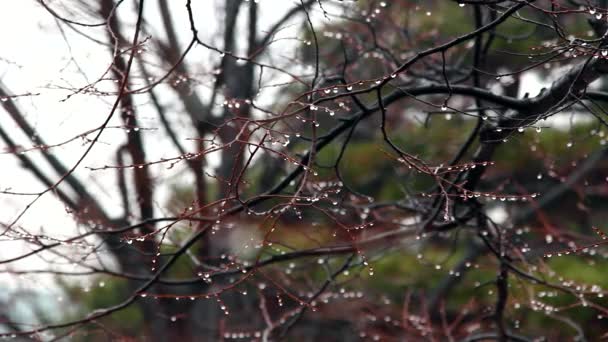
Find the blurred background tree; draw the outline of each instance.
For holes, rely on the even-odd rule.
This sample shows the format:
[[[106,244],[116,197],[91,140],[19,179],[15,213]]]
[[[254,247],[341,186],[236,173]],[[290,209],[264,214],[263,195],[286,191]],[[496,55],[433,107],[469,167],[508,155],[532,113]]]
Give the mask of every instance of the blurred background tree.
[[[17,58],[1,57],[8,76],[0,83],[2,159],[19,162],[6,168],[10,186],[2,190],[2,199],[16,208],[2,222],[2,244],[0,270],[13,287],[48,282],[55,289],[13,290],[10,298],[1,297],[0,334],[13,339],[136,340],[385,341],[420,340],[473,341],[598,340],[606,336],[608,308],[604,280],[607,181],[605,87],[608,4],[604,1],[449,0],[329,1],[222,0],[205,3],[160,0],[73,2],[37,1],[33,15],[41,20],[40,36],[62,40],[63,65],[46,62],[54,75],[44,86],[17,83],[29,69]],[[45,64],[44,53],[61,48],[41,46],[32,61]],[[71,224],[67,228],[49,218],[59,213]],[[27,187],[18,180],[27,177],[36,185]],[[79,113],[62,118],[58,112]]]

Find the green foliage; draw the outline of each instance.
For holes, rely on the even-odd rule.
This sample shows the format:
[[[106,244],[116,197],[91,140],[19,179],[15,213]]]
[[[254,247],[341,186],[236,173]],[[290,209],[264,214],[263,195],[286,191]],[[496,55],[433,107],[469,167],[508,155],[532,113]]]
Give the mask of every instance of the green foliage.
[[[496,159],[496,163],[501,170],[540,169],[538,154],[556,156],[556,166],[567,166],[574,159],[580,158],[590,152],[597,148],[600,138],[596,136],[592,136],[588,133],[596,127],[591,124],[575,124],[569,130],[547,129],[543,129],[540,134],[533,128],[528,128],[524,134],[516,132],[498,151]],[[588,138],[573,141],[571,136],[587,136]],[[542,127],[542,122],[538,123]]]
[[[451,1],[439,1],[433,9],[429,11],[430,15],[427,15],[426,11],[422,10],[411,10],[408,14],[409,24],[413,27],[417,28],[420,32],[442,32],[442,39],[448,40],[464,34],[470,32],[473,28],[470,20],[466,19],[471,15],[467,12],[459,8],[458,3]],[[436,43],[434,35],[428,38],[431,45]]]
[[[80,311],[76,317],[83,317],[97,309],[110,307],[117,304],[121,300],[123,300],[132,294],[126,281],[114,278],[108,278],[103,280],[104,286],[95,287],[92,291],[82,294],[81,289],[77,287],[72,287],[70,292],[79,293],[79,303],[81,304]],[[141,309],[136,305],[132,305],[128,307],[104,318],[104,324],[109,327],[119,327],[124,334],[136,336],[141,333],[144,326],[144,319]]]

